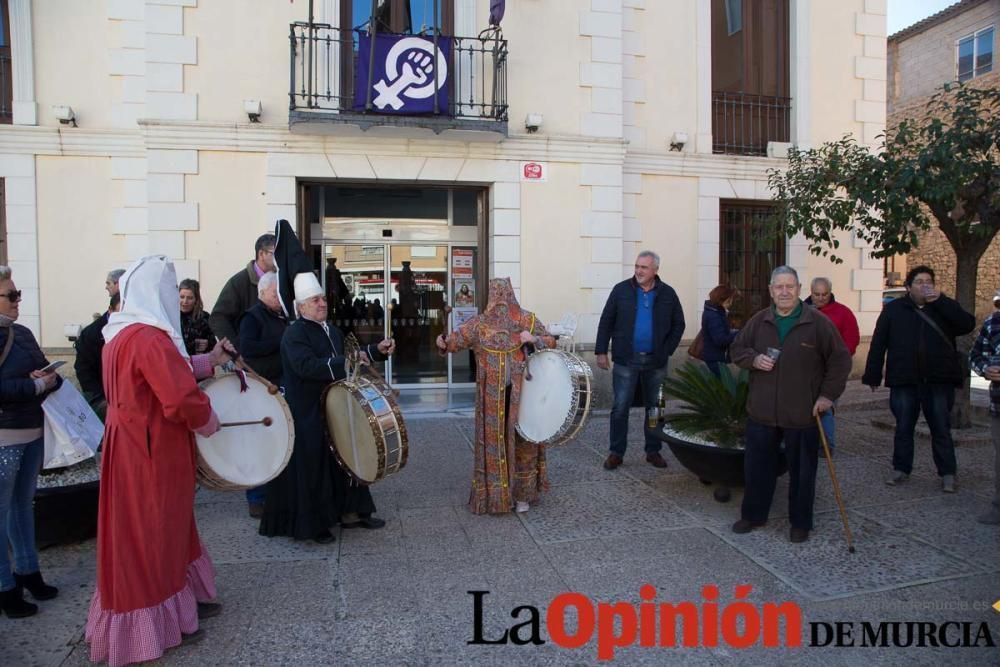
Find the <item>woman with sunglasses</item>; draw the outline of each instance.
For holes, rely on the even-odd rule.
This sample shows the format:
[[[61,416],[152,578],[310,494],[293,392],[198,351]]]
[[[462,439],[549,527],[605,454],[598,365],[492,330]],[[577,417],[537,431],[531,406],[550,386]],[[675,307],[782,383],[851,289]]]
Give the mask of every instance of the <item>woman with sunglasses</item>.
[[[31,331],[15,322],[18,318],[21,292],[16,289],[9,266],[0,266],[0,610],[10,618],[20,618],[34,615],[39,610],[37,606],[24,600],[23,595],[25,588],[36,601],[49,600],[57,595],[59,589],[45,584],[41,574],[35,542],[33,502],[37,479],[43,460],[43,412],[41,406],[46,396],[61,384],[61,378],[54,372],[42,373],[48,363]],[[13,568],[7,546],[13,556]]]

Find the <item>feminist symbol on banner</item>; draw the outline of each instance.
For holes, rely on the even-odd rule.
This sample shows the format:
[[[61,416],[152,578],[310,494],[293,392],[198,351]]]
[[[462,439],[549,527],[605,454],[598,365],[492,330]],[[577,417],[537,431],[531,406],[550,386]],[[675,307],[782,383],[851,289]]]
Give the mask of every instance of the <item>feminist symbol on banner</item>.
[[[442,50],[438,50],[436,60],[434,44],[416,36],[397,41],[387,53],[385,61],[385,78],[375,83],[373,88],[377,95],[373,101],[374,106],[380,109],[390,107],[398,112],[404,105],[403,97],[413,100],[425,99],[433,95],[444,86],[448,75],[447,60]]]

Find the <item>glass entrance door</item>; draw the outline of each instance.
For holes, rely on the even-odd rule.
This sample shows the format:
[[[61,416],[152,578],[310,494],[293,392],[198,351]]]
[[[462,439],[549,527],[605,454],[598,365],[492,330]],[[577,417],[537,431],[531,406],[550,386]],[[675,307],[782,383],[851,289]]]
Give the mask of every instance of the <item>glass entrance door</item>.
[[[443,356],[437,353],[435,339],[476,314],[478,299],[475,277],[477,249],[473,246],[361,243],[326,244],[323,251],[325,262],[323,277],[332,322],[346,334],[354,333],[362,344],[376,342],[391,334],[396,342],[396,354],[385,364],[384,373],[393,385],[408,387],[436,385],[444,386],[475,382],[475,367],[471,353]]]
[[[387,297],[392,308],[392,334],[396,341],[396,352],[391,361],[391,383],[399,385],[448,383],[448,358],[438,354],[435,345],[435,338],[446,331],[448,317],[446,311],[448,279],[448,245],[390,245],[389,249],[390,280]]]

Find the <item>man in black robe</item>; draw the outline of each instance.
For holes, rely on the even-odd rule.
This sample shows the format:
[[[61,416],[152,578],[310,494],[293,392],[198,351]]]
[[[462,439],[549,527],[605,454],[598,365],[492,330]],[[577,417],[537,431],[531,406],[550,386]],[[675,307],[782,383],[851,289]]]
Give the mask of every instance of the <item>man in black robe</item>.
[[[295,426],[295,441],[292,456],[286,469],[268,484],[264,512],[259,531],[264,536],[284,535],[299,540],[311,539],[324,544],[335,540],[329,528],[339,522],[342,528],[382,528],[386,522],[373,516],[376,510],[368,487],[355,484],[336,462],[326,440],[321,399],[324,390],[331,382],[347,377],[343,333],[327,322],[328,308],[322,286],[311,271],[300,271],[303,267],[300,245],[286,265],[279,264],[279,294],[284,308],[287,289],[281,275],[294,276],[295,307],[299,317],[289,325],[281,341],[282,383]],[[383,360],[395,350],[390,338],[361,348],[367,360]],[[289,228],[279,234],[279,250],[282,245],[282,236],[289,236],[298,244]]]

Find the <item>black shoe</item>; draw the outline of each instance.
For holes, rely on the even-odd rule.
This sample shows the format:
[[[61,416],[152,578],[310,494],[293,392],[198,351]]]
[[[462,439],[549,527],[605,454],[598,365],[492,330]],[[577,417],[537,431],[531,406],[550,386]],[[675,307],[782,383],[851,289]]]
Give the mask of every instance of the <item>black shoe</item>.
[[[200,628],[194,632],[189,634],[182,634],[181,646],[186,646],[199,643],[205,636],[205,632]]]
[[[607,458],[603,464],[603,467],[608,470],[614,470],[622,464],[623,460],[621,456],[614,453],[610,453]]]
[[[360,517],[359,520],[341,524],[342,529],[364,528],[369,529],[379,529],[384,527],[386,522],[379,518],[369,516],[367,517]]]
[[[809,530],[793,527],[790,530],[790,542],[795,543],[801,543],[807,541],[809,537]]]
[[[755,522],[741,518],[732,525],[732,532],[739,534],[743,534],[751,532],[753,529],[761,527],[765,525],[767,521]]]
[[[248,508],[249,514],[251,518],[259,519],[263,517],[264,511],[264,507],[263,503],[249,503]]]
[[[30,574],[22,575],[14,573],[16,584],[18,588],[26,589],[36,601],[45,601],[55,598],[58,594],[58,589],[45,583],[39,571]]]
[[[329,544],[334,542],[335,538],[333,534],[328,530],[324,530],[316,535],[313,539],[313,541],[319,544]]]
[[[0,591],[0,610],[10,618],[14,619],[27,617],[35,615],[38,611],[38,606],[27,602],[23,599],[22,589],[16,586],[12,589],[7,591]]]
[[[668,464],[659,452],[654,452],[646,454],[646,461],[651,465],[657,468],[667,468]]]
[[[201,620],[211,618],[218,615],[222,612],[222,604],[215,602],[198,602],[197,607],[198,619]]]

